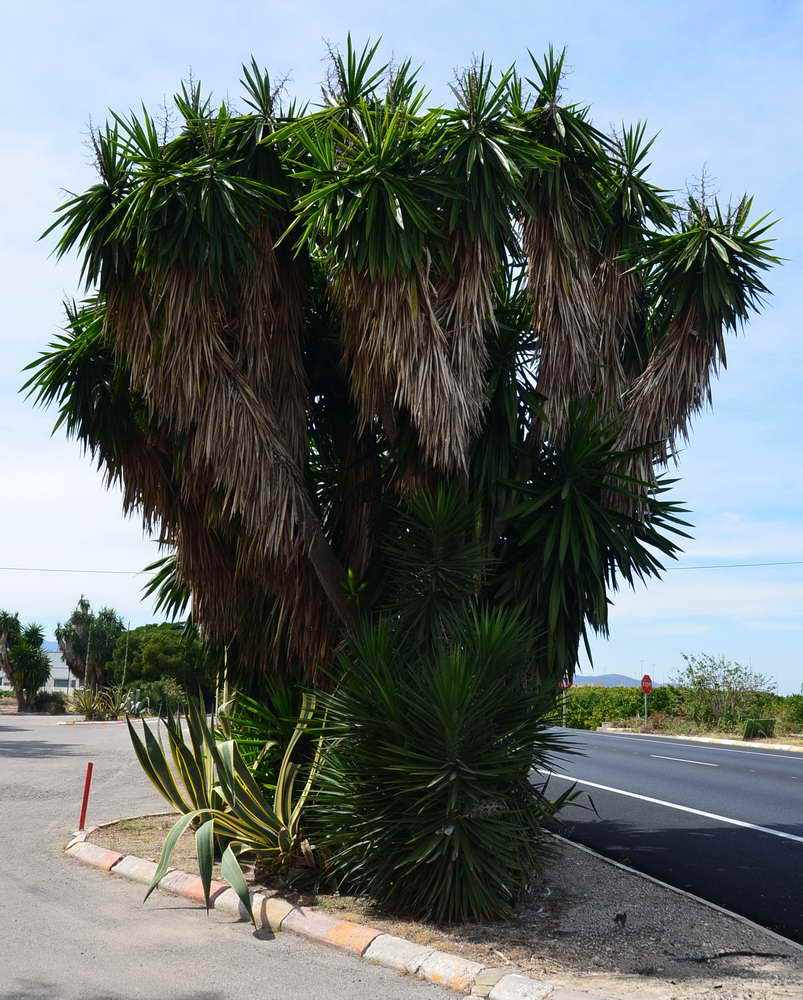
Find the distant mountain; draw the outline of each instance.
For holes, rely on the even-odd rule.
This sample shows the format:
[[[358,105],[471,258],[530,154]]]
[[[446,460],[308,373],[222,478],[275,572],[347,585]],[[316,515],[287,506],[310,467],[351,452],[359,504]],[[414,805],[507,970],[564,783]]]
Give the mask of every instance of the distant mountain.
[[[58,652],[59,648],[57,642],[53,641],[45,640],[42,645],[43,651],[48,652]]]
[[[611,673],[612,674],[584,675],[575,674],[574,681],[574,685],[595,685],[609,687],[617,686],[634,687],[640,687],[641,680],[626,675]]]

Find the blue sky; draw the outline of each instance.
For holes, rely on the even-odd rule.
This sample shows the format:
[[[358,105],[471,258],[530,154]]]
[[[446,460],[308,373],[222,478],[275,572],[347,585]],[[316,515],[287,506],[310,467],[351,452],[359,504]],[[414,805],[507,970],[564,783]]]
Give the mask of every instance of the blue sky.
[[[722,197],[753,192],[758,210],[776,212],[778,249],[789,261],[770,278],[774,296],[741,338],[730,340],[728,369],[715,390],[715,410],[700,417],[680,463],[678,495],[690,506],[695,537],[679,564],[649,588],[618,595],[611,617],[611,639],[595,643],[595,670],[669,677],[684,652],[721,653],[775,676],[784,691],[799,690],[803,681],[803,566],[693,570],[682,566],[803,560],[803,342],[801,338],[801,244],[803,240],[803,139],[799,110],[803,103],[803,2],[600,2],[395,3],[211,3],[204,0],[113,5],[97,0],[45,1],[4,10],[2,199],[0,266],[4,309],[0,371],[0,562],[3,566],[138,570],[157,555],[137,523],[121,518],[118,495],[104,493],[98,476],[74,445],[49,436],[53,415],[33,410],[17,393],[20,370],[56,332],[62,321],[61,299],[78,293],[74,261],[55,262],[38,238],[65,189],[80,189],[93,181],[85,142],[87,121],[103,122],[109,107],[158,106],[189,69],[219,96],[237,97],[240,64],[253,54],[276,74],[289,73],[292,92],[313,99],[324,72],[324,42],[383,35],[384,54],[419,61],[435,102],[444,98],[452,72],[482,50],[498,67],[527,60],[527,50],[568,45],[568,96],[591,103],[600,128],[645,118],[660,135],[654,148],[654,179],[667,188],[682,188],[706,167]],[[67,615],[82,591],[97,605],[110,603],[135,625],[152,619],[152,607],[139,601],[141,577],[0,571],[0,605],[51,627]]]

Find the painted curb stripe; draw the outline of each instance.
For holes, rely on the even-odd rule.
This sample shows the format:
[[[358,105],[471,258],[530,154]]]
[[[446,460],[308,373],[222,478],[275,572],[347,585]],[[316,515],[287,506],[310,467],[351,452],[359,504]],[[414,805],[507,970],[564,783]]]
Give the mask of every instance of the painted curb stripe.
[[[463,995],[477,984],[484,994],[487,986],[481,981],[483,974],[505,970],[491,970],[451,953],[437,952],[391,936],[368,926],[334,918],[313,908],[296,907],[279,897],[266,897],[259,893],[251,893],[255,909],[262,912],[262,925],[331,946],[391,970],[399,971],[399,963],[382,955],[384,941],[403,941],[412,948],[420,948],[426,958],[413,972],[418,979],[437,983]],[[589,848],[552,833],[556,840],[594,856],[629,873],[646,879],[735,919],[771,936],[790,948],[803,952],[802,946],[741,916],[597,853]],[[560,996],[563,987],[507,972],[490,989],[499,997],[511,995],[502,986],[516,987],[515,996],[538,997]],[[172,868],[161,881],[169,883],[159,889],[197,902],[195,882],[198,876]],[[131,873],[132,868],[149,862],[134,855],[119,855],[109,871],[129,880],[137,880]],[[588,991],[582,995],[590,1000],[618,1000],[609,993],[604,997]],[[80,843],[106,854],[117,854],[81,839]],[[435,971],[436,958],[449,967],[449,975],[446,969]],[[74,849],[79,844],[72,841],[73,850],[64,851],[79,860],[81,856]],[[232,908],[224,903],[217,911],[233,915]],[[222,899],[226,893],[217,888],[216,899]],[[129,862],[119,872],[115,869],[123,861]],[[296,914],[301,920],[289,919]]]

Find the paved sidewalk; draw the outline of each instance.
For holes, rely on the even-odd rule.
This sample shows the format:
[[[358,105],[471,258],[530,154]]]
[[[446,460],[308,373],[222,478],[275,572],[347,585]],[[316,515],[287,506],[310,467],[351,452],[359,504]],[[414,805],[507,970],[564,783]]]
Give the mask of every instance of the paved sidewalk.
[[[54,718],[2,715],[0,727],[0,1000],[239,1000],[253,996],[265,1000],[437,1000],[456,996],[452,992],[397,974],[290,935],[255,934],[250,925],[230,923],[180,899],[156,893],[143,908],[141,886],[85,869],[61,852],[77,821],[85,762],[92,759],[96,765],[88,820],[95,823],[166,807],[133,759],[125,726],[59,726]]]

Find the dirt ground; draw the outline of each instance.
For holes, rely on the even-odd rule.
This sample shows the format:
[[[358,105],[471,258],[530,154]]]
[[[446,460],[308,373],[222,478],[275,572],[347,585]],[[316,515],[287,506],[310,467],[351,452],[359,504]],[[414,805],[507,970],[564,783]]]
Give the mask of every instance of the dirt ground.
[[[490,923],[439,926],[391,917],[366,900],[336,895],[292,896],[293,900],[320,907],[399,936],[461,955],[489,966],[505,968],[575,989],[637,996],[641,1000],[782,1000],[803,998],[803,953],[772,936],[568,845],[557,841],[555,856],[535,882],[532,892],[514,920]],[[89,840],[102,846],[157,861],[163,840],[176,815],[125,820],[91,834]],[[197,871],[193,837],[188,832],[179,841],[171,863],[178,868]],[[253,885],[275,895],[276,887]],[[625,913],[624,926],[613,918]]]

